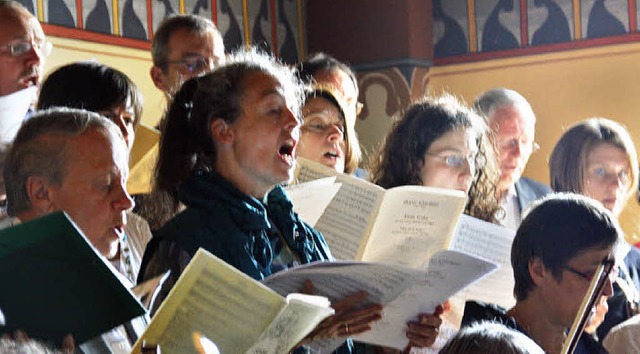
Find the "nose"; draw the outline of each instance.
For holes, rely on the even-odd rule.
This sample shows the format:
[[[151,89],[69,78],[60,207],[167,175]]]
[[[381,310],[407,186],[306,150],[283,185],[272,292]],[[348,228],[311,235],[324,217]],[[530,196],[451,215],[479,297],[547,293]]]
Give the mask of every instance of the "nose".
[[[291,131],[299,127],[301,123],[299,118],[294,113],[291,109],[287,108],[284,112],[284,128]]]
[[[328,131],[327,138],[329,142],[342,142],[344,138],[344,133],[342,129],[341,130],[342,127],[336,124],[331,124],[328,129]]]
[[[118,185],[115,197],[114,204],[113,202],[114,208],[118,211],[122,211],[129,210],[133,208],[135,204],[132,198],[126,190],[126,180],[123,178],[121,182]]]
[[[461,166],[461,177],[467,177],[475,175],[475,162],[469,158],[466,158],[464,163]]]
[[[45,49],[41,47],[39,49],[37,44],[33,42],[31,44],[31,49],[26,53],[22,55],[24,55],[25,63],[28,66],[34,65],[38,65],[44,57],[44,53],[43,53]]]

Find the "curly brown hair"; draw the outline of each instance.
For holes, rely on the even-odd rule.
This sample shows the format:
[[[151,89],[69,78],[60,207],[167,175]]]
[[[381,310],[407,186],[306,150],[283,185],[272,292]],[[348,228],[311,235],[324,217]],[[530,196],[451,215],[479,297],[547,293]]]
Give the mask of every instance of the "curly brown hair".
[[[372,162],[372,182],[384,188],[391,188],[404,185],[423,185],[420,174],[425,154],[433,142],[445,134],[455,129],[472,129],[477,132],[478,154],[475,159],[485,162],[476,172],[468,194],[468,202],[465,208],[465,214],[490,222],[496,222],[496,214],[502,211],[496,193],[496,185],[500,177],[496,153],[486,125],[480,117],[452,95],[444,94],[439,97],[426,97],[414,103],[403,113],[399,115],[381,147],[377,159]]]

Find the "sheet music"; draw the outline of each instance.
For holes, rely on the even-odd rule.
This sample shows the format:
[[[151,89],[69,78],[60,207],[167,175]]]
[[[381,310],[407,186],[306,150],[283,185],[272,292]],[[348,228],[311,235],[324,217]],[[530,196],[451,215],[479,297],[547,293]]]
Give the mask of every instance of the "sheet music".
[[[443,250],[435,254],[429,262],[423,279],[406,290],[392,302],[385,306],[382,320],[374,323],[372,331],[353,337],[356,340],[403,350],[409,342],[406,336],[406,323],[415,319],[419,313],[433,313],[436,306],[440,304],[465,287],[496,269],[497,265],[488,260],[484,260],[457,251]]]
[[[477,219],[467,215],[462,215],[450,244],[450,249],[461,251],[488,259],[499,264],[500,268],[495,272],[462,291],[463,296],[468,300],[475,300],[497,304],[505,308],[512,308],[515,304],[513,293],[515,282],[510,258],[511,248],[515,234],[513,230]]]

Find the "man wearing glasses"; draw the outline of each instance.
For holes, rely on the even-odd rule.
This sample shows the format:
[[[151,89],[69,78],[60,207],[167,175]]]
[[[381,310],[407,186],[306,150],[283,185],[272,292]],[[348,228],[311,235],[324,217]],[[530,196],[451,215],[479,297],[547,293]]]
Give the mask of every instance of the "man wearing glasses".
[[[462,323],[463,327],[481,320],[494,320],[526,334],[548,353],[560,353],[569,329],[577,316],[593,277],[599,278],[602,293],[593,295],[597,302],[603,302],[613,294],[612,284],[617,276],[614,265],[616,248],[622,238],[622,232],[614,216],[599,203],[589,198],[574,194],[553,194],[536,203],[523,220],[514,239],[511,252],[511,263],[515,280],[514,293],[516,300],[515,306],[507,310],[494,305],[471,301],[467,303]],[[574,353],[603,353],[600,343],[587,333],[582,333]],[[592,308],[586,311],[593,317]]]
[[[37,95],[37,87],[40,82],[45,58],[50,52],[52,47],[50,43],[46,41],[44,33],[39,22],[32,14],[16,1],[6,0],[0,0],[0,121],[0,143],[10,143],[20,126]]]
[[[193,77],[210,71],[219,65],[224,63],[225,51],[223,40],[221,34],[212,22],[206,18],[194,15],[176,15],[167,18],[161,23],[154,35],[152,43],[152,49],[153,66],[150,72],[151,77],[156,87],[164,93],[168,101],[176,93],[184,82]]]
[[[536,117],[530,105],[524,97],[517,92],[506,88],[496,88],[481,94],[474,103],[474,108],[480,115],[484,116],[495,135],[501,172],[500,182],[497,187],[502,207],[505,211],[504,218],[500,221],[502,225],[515,230],[520,224],[523,210],[534,201],[550,193],[551,189],[547,186],[522,176],[530,155],[539,148],[535,141],[535,127]]]

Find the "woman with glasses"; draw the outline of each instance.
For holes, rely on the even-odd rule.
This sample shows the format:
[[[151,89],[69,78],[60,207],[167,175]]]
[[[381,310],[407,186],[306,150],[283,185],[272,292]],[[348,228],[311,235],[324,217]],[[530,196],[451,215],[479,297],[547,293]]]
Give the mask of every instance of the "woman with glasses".
[[[387,137],[372,171],[372,181],[386,189],[404,185],[420,185],[461,190],[469,195],[465,213],[485,221],[494,222],[496,214],[500,209],[496,194],[496,184],[499,178],[499,172],[493,147],[488,140],[486,123],[475,113],[466,107],[451,95],[444,95],[438,98],[428,98],[412,105],[394,125]]]
[[[399,120],[395,122],[382,147],[378,160],[373,162],[372,181],[386,189],[406,185],[419,185],[460,190],[468,194],[468,202],[465,210],[466,214],[494,223],[496,213],[500,210],[495,190],[499,175],[495,154],[487,136],[487,127],[479,116],[452,96],[447,94],[437,98],[426,98],[410,106]]]
[[[632,140],[626,129],[618,123],[604,118],[592,118],[573,125],[564,133],[554,148],[549,161],[551,187],[556,191],[566,191],[582,194],[596,200],[618,217],[629,199],[637,191],[638,169],[638,157]],[[608,301],[608,311],[603,321],[597,328],[598,337],[603,340],[611,328],[637,313],[637,308],[640,298],[640,250],[625,244],[630,250],[624,258],[624,263],[618,268],[620,275],[614,285],[614,294]],[[599,325],[597,321],[591,324],[592,329]],[[602,315],[605,309],[601,306]]]
[[[303,158],[320,163],[340,173],[352,174],[356,171],[360,158],[360,152],[353,128],[348,125],[345,118],[346,104],[344,98],[337,89],[332,86],[317,85],[307,93],[305,104],[302,109],[303,121],[297,155]]]

